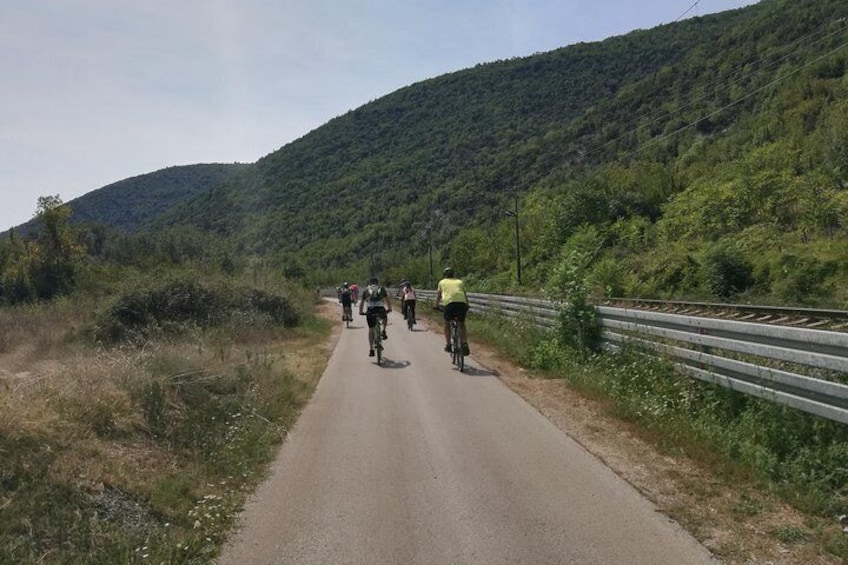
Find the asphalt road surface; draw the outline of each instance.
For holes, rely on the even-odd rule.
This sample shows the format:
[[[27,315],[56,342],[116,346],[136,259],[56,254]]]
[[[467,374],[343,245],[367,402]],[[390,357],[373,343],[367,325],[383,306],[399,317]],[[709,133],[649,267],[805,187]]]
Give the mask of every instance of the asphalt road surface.
[[[715,563],[708,551],[619,477],[562,432],[474,360],[473,349],[464,374],[452,367],[441,336],[417,326],[410,333],[398,312],[391,313],[383,367],[367,356],[367,336],[364,317],[355,316],[354,327],[343,329],[317,391],[278,455],[271,474],[244,509],[241,528],[219,558],[219,565],[286,564],[682,564]]]

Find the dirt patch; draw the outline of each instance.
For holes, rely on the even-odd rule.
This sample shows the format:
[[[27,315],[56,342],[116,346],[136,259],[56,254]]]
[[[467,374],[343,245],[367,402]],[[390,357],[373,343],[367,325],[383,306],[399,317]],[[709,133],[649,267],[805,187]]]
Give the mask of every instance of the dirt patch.
[[[311,385],[315,385],[320,379],[325,369],[332,351],[339,339],[341,331],[341,324],[333,323],[330,334],[327,340],[323,342],[315,343],[315,338],[311,336],[293,340],[287,340],[279,353],[280,357],[285,368],[292,374]],[[317,315],[337,323],[339,316],[337,305],[325,302],[317,306]]]

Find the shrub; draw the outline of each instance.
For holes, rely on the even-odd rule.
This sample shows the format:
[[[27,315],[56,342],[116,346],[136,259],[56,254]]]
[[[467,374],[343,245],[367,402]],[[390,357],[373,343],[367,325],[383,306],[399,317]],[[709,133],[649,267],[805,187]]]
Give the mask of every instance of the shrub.
[[[300,313],[286,296],[275,294],[252,288],[207,287],[196,281],[177,279],[147,288],[134,289],[119,295],[98,317],[94,331],[94,338],[99,342],[111,344],[123,341],[144,340],[155,334],[181,334],[193,328],[206,328],[222,326],[239,319],[249,319],[253,325],[268,324],[293,328],[300,320]]]
[[[801,257],[790,255],[781,260],[779,267],[782,276],[773,283],[773,290],[780,299],[788,303],[801,304],[816,303],[816,299],[829,294],[828,279],[839,271],[836,263],[832,261],[822,261],[814,257]]]
[[[711,294],[723,299],[744,291],[752,286],[754,282],[752,274],[753,268],[736,248],[728,244],[718,244],[707,251],[701,267],[701,272],[705,288]]]
[[[557,266],[553,269],[553,273],[547,289],[550,299],[561,302],[559,316],[558,339],[562,345],[578,350],[585,354],[598,349],[601,339],[601,329],[597,313],[594,307],[588,303],[588,293],[586,281],[587,267],[590,259],[588,254],[577,251],[567,251]]]

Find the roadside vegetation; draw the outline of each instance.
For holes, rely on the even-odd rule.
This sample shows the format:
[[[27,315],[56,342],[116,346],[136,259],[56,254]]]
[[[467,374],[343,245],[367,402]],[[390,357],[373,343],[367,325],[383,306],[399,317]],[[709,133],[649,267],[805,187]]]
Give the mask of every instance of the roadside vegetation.
[[[0,563],[209,563],[232,524],[235,513],[258,482],[316,384],[326,355],[321,346],[329,326],[312,315],[313,296],[294,284],[264,274],[258,287],[245,277],[232,277],[186,265],[175,271],[127,277],[70,293],[48,302],[25,303],[0,309],[0,539]]]

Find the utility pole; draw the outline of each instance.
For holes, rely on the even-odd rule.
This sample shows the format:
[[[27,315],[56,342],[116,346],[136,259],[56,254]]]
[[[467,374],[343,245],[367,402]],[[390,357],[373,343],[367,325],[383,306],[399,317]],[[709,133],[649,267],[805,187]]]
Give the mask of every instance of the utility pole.
[[[433,288],[434,280],[433,266],[432,245],[432,221],[427,225],[428,241],[429,267],[429,275],[428,288],[431,289]]]
[[[514,199],[514,211],[505,211],[506,215],[514,218],[515,226],[516,263],[518,284],[520,285],[522,281],[521,266],[520,243],[519,209],[519,196],[517,191],[513,191]]]

